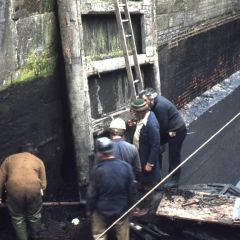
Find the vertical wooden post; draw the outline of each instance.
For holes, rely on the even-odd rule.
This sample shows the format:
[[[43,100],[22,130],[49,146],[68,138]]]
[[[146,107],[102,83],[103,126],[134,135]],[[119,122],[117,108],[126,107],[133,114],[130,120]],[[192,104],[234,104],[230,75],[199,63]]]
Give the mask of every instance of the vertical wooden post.
[[[78,181],[79,187],[85,186],[88,182],[89,172],[89,154],[93,147],[93,138],[91,122],[90,102],[87,76],[85,70],[83,39],[83,32],[81,14],[81,0],[57,0],[62,46],[65,64],[66,77],[71,115],[71,119],[74,142],[76,163],[77,165]]]

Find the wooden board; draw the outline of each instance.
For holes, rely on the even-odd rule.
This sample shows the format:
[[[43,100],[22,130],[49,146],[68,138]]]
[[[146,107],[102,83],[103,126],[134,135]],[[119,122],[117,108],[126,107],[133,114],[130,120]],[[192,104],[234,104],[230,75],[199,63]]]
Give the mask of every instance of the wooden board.
[[[188,192],[187,196],[182,193],[164,193],[156,212],[156,215],[169,217],[174,218],[197,221],[200,222],[211,222],[228,225],[240,225],[240,223],[232,220],[234,206],[236,198],[232,196],[218,195],[214,195],[206,193],[196,192]]]

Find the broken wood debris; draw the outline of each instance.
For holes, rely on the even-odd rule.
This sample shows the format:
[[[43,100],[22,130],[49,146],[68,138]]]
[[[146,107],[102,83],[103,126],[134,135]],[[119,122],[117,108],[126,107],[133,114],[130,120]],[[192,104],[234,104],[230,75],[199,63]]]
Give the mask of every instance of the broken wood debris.
[[[182,190],[175,191],[165,192],[157,208],[156,215],[161,216],[165,216],[171,218],[181,219],[186,220],[191,220],[199,222],[210,222],[228,225],[236,224],[240,224],[236,220],[235,222],[233,218],[234,204],[237,198],[234,196],[229,196],[217,194],[211,194],[204,192],[182,191]]]

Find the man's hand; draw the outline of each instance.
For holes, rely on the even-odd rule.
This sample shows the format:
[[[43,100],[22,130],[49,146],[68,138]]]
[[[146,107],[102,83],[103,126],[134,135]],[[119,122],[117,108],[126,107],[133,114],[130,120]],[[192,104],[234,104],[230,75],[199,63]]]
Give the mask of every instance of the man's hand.
[[[135,127],[137,123],[137,121],[133,119],[131,119],[127,121],[127,125],[130,127]]]
[[[153,164],[147,163],[144,168],[145,171],[147,172],[151,172],[154,165]]]

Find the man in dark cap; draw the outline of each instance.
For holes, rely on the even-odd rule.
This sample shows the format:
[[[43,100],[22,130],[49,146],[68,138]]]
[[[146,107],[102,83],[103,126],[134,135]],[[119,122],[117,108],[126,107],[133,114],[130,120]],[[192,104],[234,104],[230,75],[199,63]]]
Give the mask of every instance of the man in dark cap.
[[[93,168],[91,174],[87,195],[87,215],[91,216],[92,226],[93,239],[99,239],[100,236],[106,229],[110,225],[129,209],[134,202],[134,174],[131,165],[125,161],[115,158],[113,143],[109,138],[104,137],[97,139],[96,148],[99,161]],[[115,226],[117,240],[129,240],[129,222],[128,217],[124,217]],[[100,239],[106,239],[105,235]]]
[[[17,239],[22,240],[29,240],[28,235],[27,226],[29,226],[31,239],[39,239],[39,234],[41,223],[42,194],[41,192],[46,189],[47,182],[46,179],[46,174],[44,164],[40,159],[33,154],[36,152],[32,144],[28,143],[21,148],[19,153],[11,155],[3,161],[0,167],[0,204],[1,202],[1,196],[4,184],[7,191],[7,205],[12,221],[13,226],[16,232]]]
[[[182,144],[186,136],[187,131],[185,123],[182,117],[174,104],[164,97],[159,95],[151,88],[147,88],[139,93],[139,97],[143,99],[149,106],[156,116],[159,123],[161,135],[161,145],[168,143],[169,161],[169,173],[179,165],[181,161],[181,152]],[[170,187],[177,186],[180,178],[181,169],[178,169],[172,176],[171,181],[164,186]]]
[[[148,105],[141,99],[136,99],[131,105],[130,111],[134,116],[137,121],[136,129],[133,138],[133,143],[138,149],[141,163],[142,167],[142,173],[141,177],[139,181],[142,185],[143,189],[143,193],[147,192],[159,182],[161,178],[159,165],[160,149],[160,133],[159,126],[158,122],[154,113],[150,111]],[[151,200],[151,197],[145,201],[145,205],[149,204]]]

